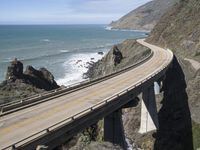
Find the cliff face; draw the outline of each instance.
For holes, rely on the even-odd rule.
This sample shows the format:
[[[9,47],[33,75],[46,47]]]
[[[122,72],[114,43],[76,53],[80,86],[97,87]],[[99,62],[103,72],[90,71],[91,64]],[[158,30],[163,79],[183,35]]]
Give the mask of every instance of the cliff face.
[[[152,30],[161,17],[168,9],[169,8],[175,4],[178,0],[154,0],[132,11],[118,20],[111,23],[110,26],[115,29],[124,29],[143,30]]]

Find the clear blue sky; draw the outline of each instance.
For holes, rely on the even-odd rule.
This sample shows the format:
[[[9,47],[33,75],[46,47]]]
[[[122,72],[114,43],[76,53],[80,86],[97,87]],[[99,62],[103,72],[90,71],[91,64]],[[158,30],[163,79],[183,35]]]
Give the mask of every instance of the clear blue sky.
[[[143,4],[151,0],[0,0],[0,24],[109,24],[112,20],[116,20],[130,11]]]

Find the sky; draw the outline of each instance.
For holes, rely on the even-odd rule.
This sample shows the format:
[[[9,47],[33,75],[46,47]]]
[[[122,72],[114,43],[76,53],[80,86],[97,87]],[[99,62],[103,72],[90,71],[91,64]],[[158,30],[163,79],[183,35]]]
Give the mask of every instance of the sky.
[[[144,4],[151,0],[0,0],[0,24],[109,24],[110,22],[118,19],[132,10]]]

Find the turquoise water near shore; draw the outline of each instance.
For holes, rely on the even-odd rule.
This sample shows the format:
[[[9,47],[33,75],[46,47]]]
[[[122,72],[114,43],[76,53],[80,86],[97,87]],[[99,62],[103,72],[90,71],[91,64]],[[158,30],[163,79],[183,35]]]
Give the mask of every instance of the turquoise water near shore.
[[[98,52],[104,52],[104,54],[109,51],[112,45],[119,43],[126,39],[132,39],[144,37],[146,36],[144,32],[124,31],[118,31],[106,30],[104,25],[16,25],[8,26],[4,25],[0,27],[0,81],[4,80],[7,67],[10,61],[17,58],[23,62],[24,66],[31,65],[37,68],[41,67],[45,67],[52,72],[56,80],[60,85],[62,84],[66,85],[74,83],[83,80],[82,75],[86,71],[90,61],[94,62],[102,58],[102,55],[99,55]]]

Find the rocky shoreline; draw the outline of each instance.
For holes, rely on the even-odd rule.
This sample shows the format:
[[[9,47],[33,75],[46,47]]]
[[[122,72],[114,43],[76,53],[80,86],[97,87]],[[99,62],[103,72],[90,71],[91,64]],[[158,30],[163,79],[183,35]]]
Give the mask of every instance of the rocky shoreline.
[[[54,76],[45,68],[41,68],[38,70],[31,66],[27,66],[24,72],[23,73],[24,68],[23,63],[16,59],[12,61],[8,67],[5,80],[1,83],[0,84],[0,104],[1,104],[12,101],[25,98],[36,94],[55,89],[59,87],[54,79]]]

